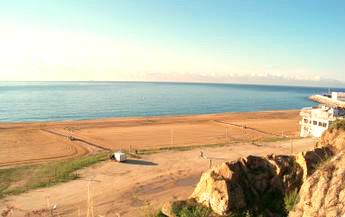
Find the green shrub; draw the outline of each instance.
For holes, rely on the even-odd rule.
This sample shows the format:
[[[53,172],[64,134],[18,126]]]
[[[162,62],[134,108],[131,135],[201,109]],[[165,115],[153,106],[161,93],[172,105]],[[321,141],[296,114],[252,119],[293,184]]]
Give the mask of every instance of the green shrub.
[[[179,216],[182,217],[209,217],[211,213],[211,211],[210,209],[199,205],[199,206],[190,207],[186,207],[182,208]]]
[[[335,129],[337,130],[342,129],[340,130],[345,130],[345,118],[339,118],[329,126],[330,131],[333,132],[331,131]]]
[[[172,207],[172,212],[178,217],[209,217],[214,216],[212,210],[209,208],[195,202],[194,202],[186,201],[188,202],[180,203],[175,203]]]
[[[286,194],[284,198],[285,207],[288,212],[290,212],[293,208],[296,202],[298,196],[298,192],[297,188],[291,192],[289,193],[291,194]]]

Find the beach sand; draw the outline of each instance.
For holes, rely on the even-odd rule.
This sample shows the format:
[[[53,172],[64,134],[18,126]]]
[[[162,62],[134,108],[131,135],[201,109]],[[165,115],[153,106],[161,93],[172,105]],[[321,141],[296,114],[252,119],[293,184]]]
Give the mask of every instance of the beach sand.
[[[148,117],[140,118],[114,118],[93,120],[77,121],[49,122],[21,123],[0,123],[0,166],[6,166],[14,164],[39,163],[52,160],[57,160],[85,155],[99,149],[82,142],[70,141],[67,137],[72,136],[108,149],[117,150],[136,150],[183,146],[217,144],[224,144],[236,142],[246,142],[281,136],[299,136],[299,111],[293,110],[286,111],[248,112],[179,116]]]

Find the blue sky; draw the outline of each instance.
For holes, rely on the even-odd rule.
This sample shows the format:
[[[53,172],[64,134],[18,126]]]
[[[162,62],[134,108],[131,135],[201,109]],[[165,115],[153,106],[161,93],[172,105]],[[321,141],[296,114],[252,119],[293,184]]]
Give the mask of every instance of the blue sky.
[[[282,1],[276,0],[268,1],[233,1],[229,0],[207,1],[186,0],[96,1],[14,1],[2,0],[0,4],[0,57],[4,60],[0,65],[0,80],[169,80],[196,81],[200,78],[214,80],[227,78],[231,83],[231,78],[246,77],[280,77],[291,80],[310,80],[335,79],[345,82],[345,1]]]

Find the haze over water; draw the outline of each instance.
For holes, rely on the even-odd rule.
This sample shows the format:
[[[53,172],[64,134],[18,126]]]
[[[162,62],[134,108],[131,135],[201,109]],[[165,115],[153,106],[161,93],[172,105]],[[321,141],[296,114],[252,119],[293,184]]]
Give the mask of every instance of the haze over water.
[[[230,112],[247,112],[277,110],[298,109],[317,104],[306,99],[310,95],[327,92],[328,88],[321,88],[276,86],[226,84],[186,83],[161,83],[139,82],[0,82],[0,122],[55,121],[91,119],[117,117],[136,117],[153,116],[203,114]],[[331,89],[335,91],[342,89]]]

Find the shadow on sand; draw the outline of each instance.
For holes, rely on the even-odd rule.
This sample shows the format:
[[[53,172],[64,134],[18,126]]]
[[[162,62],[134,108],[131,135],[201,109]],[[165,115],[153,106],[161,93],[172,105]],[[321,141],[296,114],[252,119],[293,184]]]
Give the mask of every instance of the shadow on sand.
[[[153,162],[141,160],[137,160],[129,159],[127,160],[123,163],[130,164],[138,165],[151,166],[157,166],[158,164]]]

